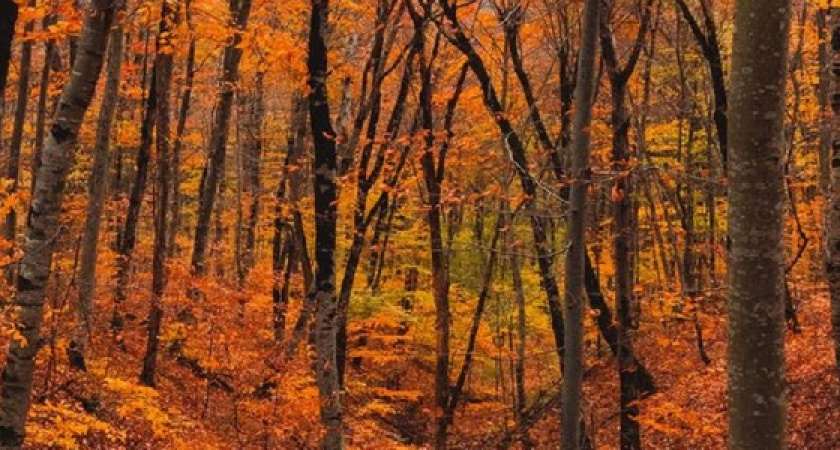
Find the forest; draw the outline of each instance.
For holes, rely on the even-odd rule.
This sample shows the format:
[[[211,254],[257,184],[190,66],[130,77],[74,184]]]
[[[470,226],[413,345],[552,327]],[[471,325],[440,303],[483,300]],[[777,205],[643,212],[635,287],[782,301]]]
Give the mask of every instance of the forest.
[[[840,5],[817,0],[0,0],[0,449],[544,449],[840,449],[840,177]]]

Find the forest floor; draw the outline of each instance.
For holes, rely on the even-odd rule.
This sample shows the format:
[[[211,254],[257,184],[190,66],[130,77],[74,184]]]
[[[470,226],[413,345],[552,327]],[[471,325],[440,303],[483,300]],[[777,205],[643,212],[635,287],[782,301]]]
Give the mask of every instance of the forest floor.
[[[726,407],[726,321],[721,317],[716,320],[710,315],[703,318],[705,348],[712,363],[704,365],[698,353],[693,321],[668,326],[670,339],[662,339],[662,333],[655,333],[656,338],[645,336],[643,327],[636,345],[637,354],[653,373],[658,387],[657,393],[641,403],[642,442],[645,449],[724,449],[727,430]],[[840,429],[836,425],[840,419],[840,400],[830,331],[830,307],[827,293],[820,290],[800,290],[796,295],[801,332],[788,331],[786,343],[788,390],[788,426],[789,448],[802,449],[840,449]],[[598,369],[587,381],[589,397],[598,399],[593,406],[597,436],[596,448],[615,448],[618,436],[618,418],[614,410],[618,400],[616,396],[604,398],[598,392],[618,392],[614,362]]]
[[[163,357],[157,390],[140,386],[135,383],[140,341],[127,340],[128,352],[122,352],[102,338],[97,345],[98,358],[92,360],[87,374],[69,372],[61,358],[61,343],[43,350],[47,364],[40,365],[38,380],[30,428],[32,448],[98,448],[106,449],[179,448],[232,448],[313,449],[318,435],[317,392],[306,377],[296,376],[280,379],[274,399],[258,398],[253,389],[267,372],[230,371],[233,394],[196,375],[195,371],[169,357]],[[635,348],[639,358],[655,376],[657,393],[641,402],[642,441],[645,449],[725,449],[726,423],[726,327],[721,300],[715,305],[705,304],[706,314],[701,315],[705,347],[712,362],[706,366],[698,354],[693,320],[660,322],[649,317],[638,332]],[[840,449],[840,400],[830,332],[829,296],[821,290],[795,291],[801,332],[787,334],[787,368],[789,384],[789,447],[797,449]],[[400,420],[417,430],[423,444],[401,444],[392,424],[364,414],[384,405],[351,390],[347,401],[348,448],[369,449],[428,448],[432,430],[428,369],[420,363],[383,366],[383,374],[403,370],[401,385],[417,391],[423,400],[403,402],[414,407],[399,411]],[[615,359],[605,354],[599,358],[590,358],[585,382],[588,429],[594,432],[596,449],[617,448],[618,433],[618,389]],[[483,403],[470,403],[459,409],[450,440],[453,449],[494,448],[500,428],[509,427],[509,405],[491,401]],[[559,410],[549,410],[530,433],[538,448],[557,448]],[[286,369],[301,374],[308,373],[308,363],[301,361]],[[84,399],[97,398],[94,412],[84,413]],[[356,379],[371,375],[370,370],[353,374]]]

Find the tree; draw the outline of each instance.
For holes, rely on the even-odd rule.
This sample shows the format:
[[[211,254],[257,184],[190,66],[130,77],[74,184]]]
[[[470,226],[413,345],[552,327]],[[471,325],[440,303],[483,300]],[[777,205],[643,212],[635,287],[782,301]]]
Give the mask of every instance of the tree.
[[[167,236],[170,186],[170,89],[173,68],[172,45],[172,30],[175,26],[176,12],[168,2],[164,0],[161,9],[160,27],[157,39],[157,55],[154,75],[157,88],[156,96],[157,120],[156,156],[157,170],[157,198],[154,225],[155,233],[152,266],[152,287],[149,316],[147,322],[147,343],[140,380],[142,384],[155,387],[156,363],[163,310],[161,304],[166,283]]]
[[[108,175],[112,124],[118,103],[123,55],[123,34],[122,25],[118,24],[111,32],[107,54],[108,64],[103,102],[99,112],[96,135],[93,152],[93,163],[88,187],[89,197],[85,220],[84,237],[80,256],[79,293],[76,328],[68,350],[71,364],[76,368],[86,370],[85,358],[87,344],[91,331],[91,313],[96,287],[96,268],[98,257],[98,246]]]
[[[565,308],[566,352],[564,356],[562,423],[562,445],[564,449],[575,450],[579,449],[583,440],[580,434],[583,370],[583,341],[584,275],[586,248],[585,242],[586,214],[586,197],[591,177],[590,156],[590,142],[593,101],[596,77],[595,70],[599,24],[599,0],[588,0],[584,6],[580,55],[578,61],[572,143],[571,168],[572,186],[570,194],[570,204],[565,275]]]
[[[620,63],[609,21],[615,2],[603,1],[607,7],[601,16],[600,41],[611,92],[612,110],[611,117],[613,170],[618,174],[614,186],[614,251],[616,287],[615,291],[618,335],[618,352],[621,407],[620,436],[621,449],[636,449],[641,447],[638,421],[638,401],[642,388],[638,386],[630,331],[636,321],[633,315],[635,301],[634,288],[634,248],[636,229],[635,218],[637,214],[633,197],[633,183],[629,137],[631,117],[626,104],[628,84],[639,60],[651,19],[652,0],[646,0],[641,5],[640,22],[636,37],[624,66]]]
[[[314,282],[309,295],[314,295],[317,305],[317,314],[315,336],[316,354],[315,370],[321,404],[320,409],[321,421],[326,430],[320,447],[326,450],[335,450],[343,448],[343,433],[341,395],[337,363],[337,342],[338,310],[335,281],[335,259],[338,191],[336,183],[337,163],[336,135],[331,120],[326,80],[328,72],[328,54],[325,36],[327,31],[329,14],[329,0],[311,0],[311,13],[308,45],[309,53],[307,64],[308,69],[310,126],[315,146],[313,165],[314,180],[313,184],[314,192],[316,267]]]
[[[55,236],[60,232],[59,219],[67,177],[73,162],[74,150],[83,118],[93,98],[103,62],[115,9],[113,0],[95,0],[90,7],[79,42],[81,51],[74,64],[71,77],[63,91],[44,151],[44,162],[40,168],[26,223],[26,236],[20,268],[16,277],[16,292],[14,302],[19,314],[16,326],[19,336],[10,343],[2,376],[3,385],[0,391],[0,448],[20,448],[23,443],[33,381],[35,357],[40,346],[40,335],[46,291],[55,244]]]
[[[734,449],[758,448],[780,449],[785,447],[786,400],[785,391],[784,333],[785,328],[783,278],[784,257],[782,241],[783,217],[782,137],[785,100],[785,83],[790,21],[790,2],[786,0],[737,0],[736,5],[731,84],[729,186],[729,326],[728,356],[729,394],[729,446]]]
[[[13,0],[2,0],[0,3],[0,97],[1,99],[5,89],[11,56],[11,50],[18,13],[18,4]]]
[[[202,175],[198,212],[191,265],[195,275],[203,276],[206,272],[206,255],[208,236],[215,201],[220,182],[223,177],[223,170],[236,83],[238,79],[240,63],[242,58],[241,35],[247,25],[251,10],[252,0],[230,0],[230,12],[235,30],[231,40],[224,50],[222,73],[220,84],[220,94],[214,118],[207,164]]]

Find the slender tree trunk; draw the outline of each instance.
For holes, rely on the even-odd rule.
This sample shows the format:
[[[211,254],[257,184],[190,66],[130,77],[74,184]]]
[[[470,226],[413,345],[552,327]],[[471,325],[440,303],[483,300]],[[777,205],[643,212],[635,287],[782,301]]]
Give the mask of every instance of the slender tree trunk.
[[[196,229],[191,264],[194,275],[203,276],[206,272],[206,251],[211,220],[222,174],[226,151],[229,126],[242,52],[239,45],[242,39],[241,34],[246,28],[251,9],[252,0],[235,1],[231,0],[231,13],[234,17],[235,34],[230,43],[224,50],[222,76],[220,83],[221,93],[216,108],[216,112],[211,134],[211,140],[207,164],[202,175]]]
[[[16,106],[13,124],[13,128],[10,145],[8,164],[6,170],[6,179],[11,182],[10,194],[14,194],[18,190],[20,171],[20,159],[23,142],[23,136],[29,97],[33,42],[26,38],[21,45],[21,51],[19,63],[20,67],[17,88]],[[17,210],[12,206],[7,214],[5,219],[4,236],[7,241],[12,242],[16,239],[17,217]],[[24,25],[24,34],[29,36],[34,30],[34,21],[31,20]],[[29,7],[35,7],[35,0],[30,0]],[[7,275],[13,275],[9,271]]]
[[[119,256],[115,275],[116,283],[114,297],[114,306],[111,325],[113,331],[118,333],[124,328],[124,321],[122,313],[122,306],[127,298],[133,254],[137,239],[137,231],[143,199],[146,189],[154,130],[157,122],[157,76],[152,78],[140,132],[140,144],[137,152],[135,164],[135,179],[130,193],[128,209],[121,238],[117,250]],[[151,69],[154,74],[157,70],[157,57]]]
[[[720,45],[712,10],[707,0],[699,0],[703,16],[703,23],[702,27],[687,5],[685,0],[675,0],[676,4],[684,18],[688,23],[706,61],[710,72],[710,80],[712,84],[714,105],[713,118],[716,129],[722,163],[726,167],[728,156],[728,123],[727,118],[728,102],[726,84]]]
[[[343,448],[343,425],[340,388],[336,355],[336,340],[338,308],[335,285],[335,260],[337,213],[337,161],[336,134],[332,126],[327,92],[328,54],[325,37],[328,25],[329,0],[311,0],[311,13],[308,46],[309,52],[307,64],[309,77],[309,110],[311,131],[315,145],[313,166],[314,180],[314,199],[316,235],[315,247],[317,268],[312,289],[317,303],[317,321],[315,334],[316,354],[316,377],[321,402],[320,409],[321,421],[326,431],[320,446],[325,450],[338,450]]]
[[[96,287],[96,270],[100,229],[109,167],[110,142],[112,125],[118,102],[123,54],[123,32],[120,24],[112,30],[109,40],[107,76],[102,105],[98,115],[97,130],[93,152],[93,162],[88,187],[88,201],[80,261],[79,286],[76,327],[69,348],[70,362],[73,367],[82,370],[86,370],[85,360],[88,340],[91,333],[91,313]]]
[[[728,306],[729,446],[733,449],[781,449],[786,447],[786,421],[784,335],[785,328],[783,280],[784,257],[783,246],[783,179],[782,175],[783,127],[791,7],[789,0],[736,0],[731,86],[732,101],[730,113],[731,153],[728,167],[729,183],[729,301]],[[835,242],[830,242],[831,251],[836,250]]]
[[[30,404],[36,353],[40,346],[40,335],[46,291],[54,249],[56,244],[55,236],[60,233],[59,218],[67,177],[73,162],[73,152],[84,116],[93,98],[103,61],[114,13],[113,0],[95,0],[92,5],[84,24],[80,45],[83,50],[73,67],[69,81],[62,94],[45,149],[45,157],[32,198],[26,225],[23,256],[17,276],[14,303],[18,309],[17,329],[21,337],[10,341],[0,389],[0,448],[21,448],[24,439],[26,419]]]
[[[178,253],[177,241],[178,231],[180,227],[181,205],[180,172],[182,151],[187,121],[190,110],[195,78],[196,39],[191,37],[188,50],[185,70],[185,79],[177,121],[172,151],[172,186],[171,215],[167,248],[170,258]],[[191,0],[187,0],[184,5],[185,11],[185,18],[188,27],[192,28],[191,15]]]
[[[272,240],[272,262],[274,281],[272,288],[274,337],[277,342],[282,342],[284,337],[292,272],[297,264],[297,259],[304,261],[303,256],[307,251],[306,247],[298,248],[297,229],[294,223],[294,212],[297,211],[302,179],[297,168],[301,163],[300,159],[303,154],[307,130],[306,123],[307,108],[305,100],[300,93],[294,93],[291,103],[291,112],[287,137],[287,151],[280,183],[275,197],[276,207],[274,222],[274,234]],[[307,284],[303,290],[311,289]]]
[[[171,40],[172,31],[176,25],[176,12],[167,0],[163,0],[159,33],[157,39],[157,55],[154,75],[157,88],[157,133],[156,142],[157,194],[154,223],[155,233],[152,264],[152,287],[149,316],[147,322],[147,341],[142,370],[139,379],[141,383],[147,386],[155,386],[156,363],[159,344],[159,337],[163,312],[161,304],[164,294],[166,279],[167,236],[170,186],[170,88],[173,65],[172,51],[168,50],[172,45]]]
[[[42,68],[39,91],[36,124],[35,144],[32,157],[32,165],[30,173],[31,180],[30,189],[33,192],[37,176],[37,172],[41,164],[42,156],[46,133],[45,130],[48,112],[48,102],[49,96],[51,75],[56,61],[59,57],[56,51],[57,47],[53,38],[46,42],[45,46],[44,63]],[[56,22],[57,18],[56,14],[49,14],[43,19],[42,28],[47,29]]]
[[[572,183],[568,226],[565,274],[565,309],[566,351],[564,359],[562,419],[562,449],[579,450],[584,440],[580,434],[583,370],[583,322],[585,267],[586,250],[585,243],[586,215],[586,196],[591,177],[590,158],[590,130],[596,77],[595,72],[599,23],[599,0],[587,0],[584,6],[580,54],[578,64],[572,137],[571,175]]]
[[[816,16],[819,46],[818,53],[819,75],[819,83],[817,92],[820,115],[819,162],[819,180],[820,192],[828,195],[831,184],[831,174],[832,170],[830,166],[832,145],[832,119],[833,113],[829,106],[832,81],[832,60],[831,55],[832,43],[828,37],[828,26],[827,21],[833,9],[819,8]]]
[[[521,263],[518,253],[518,249],[512,249],[511,262],[512,281],[516,297],[517,309],[517,334],[516,359],[514,371],[515,376],[516,398],[514,415],[520,440],[525,450],[529,450],[534,448],[524,417],[527,407],[527,403],[525,379],[525,363],[527,343],[527,324],[524,287],[521,274]]]
[[[13,40],[19,8],[15,0],[0,0],[0,98],[2,100],[5,89],[11,57],[12,42]]]
[[[256,78],[256,84],[253,94],[250,98],[250,104],[246,105],[245,151],[243,157],[243,190],[248,202],[248,212],[245,227],[244,249],[239,274],[240,284],[243,285],[248,274],[255,264],[255,253],[257,225],[259,217],[261,188],[260,174],[263,145],[262,127],[265,113],[264,96],[264,72],[259,72]]]
[[[458,7],[455,2],[448,0],[439,0],[446,18],[454,25],[451,35],[447,32],[448,39],[466,58],[471,70],[475,74],[482,91],[482,100],[491,114],[503,139],[506,151],[516,169],[523,192],[529,197],[529,207],[534,203],[538,193],[538,184],[528,170],[529,166],[525,147],[520,136],[511,123],[506,112],[502,106],[486,65],[461,26],[457,15]],[[539,267],[542,288],[546,294],[552,328],[559,361],[562,367],[564,343],[564,326],[560,300],[560,294],[555,272],[554,259],[551,245],[548,240],[547,220],[532,213],[530,218],[534,247]]]

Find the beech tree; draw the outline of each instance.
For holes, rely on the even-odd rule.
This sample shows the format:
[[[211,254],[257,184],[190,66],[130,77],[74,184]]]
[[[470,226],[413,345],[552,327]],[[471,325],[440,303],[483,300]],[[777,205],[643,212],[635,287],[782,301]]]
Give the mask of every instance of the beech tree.
[[[784,311],[783,269],[785,264],[782,239],[783,217],[782,140],[791,7],[789,0],[768,0],[764,1],[738,0],[736,4],[731,83],[729,185],[729,297],[728,306],[729,446],[733,449],[780,449],[786,447],[786,419],[784,341],[785,320]]]

